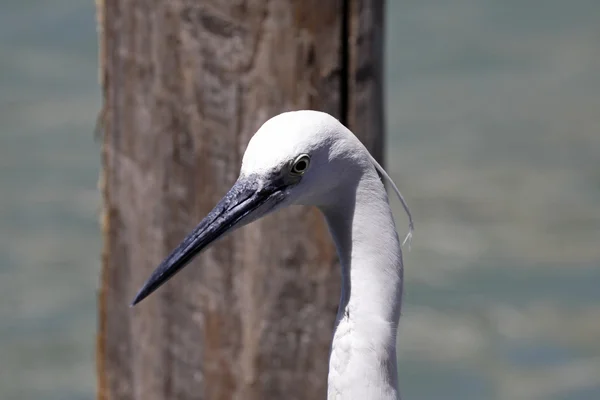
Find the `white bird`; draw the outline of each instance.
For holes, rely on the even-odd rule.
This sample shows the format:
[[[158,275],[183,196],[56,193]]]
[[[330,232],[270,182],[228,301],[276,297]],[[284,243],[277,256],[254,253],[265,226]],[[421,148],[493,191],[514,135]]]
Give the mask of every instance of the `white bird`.
[[[318,207],[324,216],[336,246],[342,269],[342,292],[330,351],[327,400],[387,400],[400,399],[397,378],[396,339],[401,307],[403,280],[402,252],[385,187],[377,172],[390,182],[408,214],[410,229],[406,239],[410,238],[413,228],[410,212],[397,187],[356,136],[335,118],[323,112],[303,110],[283,113],[268,120],[252,137],[244,154],[239,178],[230,190],[208,215],[156,269],[134,299],[132,306],[138,303],[173,276],[204,248],[225,234],[276,210],[291,205],[309,205]]]

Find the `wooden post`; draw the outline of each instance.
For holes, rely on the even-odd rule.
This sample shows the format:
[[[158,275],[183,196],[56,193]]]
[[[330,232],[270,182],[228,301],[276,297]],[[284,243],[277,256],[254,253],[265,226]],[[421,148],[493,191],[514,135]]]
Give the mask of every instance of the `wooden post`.
[[[263,219],[219,241],[158,291],[133,310],[127,305],[161,259],[205,216],[236,179],[248,139],[264,121],[282,111],[307,108],[326,111],[344,121],[381,161],[383,151],[382,71],[383,0],[210,0],[98,0],[101,76],[104,97],[101,188],[103,195],[102,231],[104,240],[103,263],[99,295],[98,374],[98,398],[103,400],[208,399],[324,399],[333,324],[340,293],[337,257],[324,221],[315,209],[292,208]]]

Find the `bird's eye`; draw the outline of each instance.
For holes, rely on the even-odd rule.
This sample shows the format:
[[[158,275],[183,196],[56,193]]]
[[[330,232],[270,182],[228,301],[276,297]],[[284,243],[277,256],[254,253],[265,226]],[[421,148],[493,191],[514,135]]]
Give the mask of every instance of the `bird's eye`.
[[[296,159],[293,164],[291,169],[291,173],[294,175],[301,175],[308,169],[310,162],[310,158],[308,155],[304,154],[296,158]]]

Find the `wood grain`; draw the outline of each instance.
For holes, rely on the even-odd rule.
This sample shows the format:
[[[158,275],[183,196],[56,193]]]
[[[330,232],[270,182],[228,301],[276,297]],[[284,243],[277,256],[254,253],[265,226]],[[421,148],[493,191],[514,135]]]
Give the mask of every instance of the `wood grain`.
[[[247,142],[259,126],[270,117],[287,110],[311,108],[326,111],[346,122],[379,159],[382,154],[382,1],[220,0],[207,1],[181,0],[98,0],[101,78],[104,97],[101,189],[103,194],[103,264],[99,295],[99,323],[97,358],[99,400],[212,399],[325,399],[328,354],[339,295],[338,260],[325,224],[316,210],[302,207],[285,210],[239,230],[212,246],[158,291],[134,309],[127,307],[133,296],[165,255],[203,218],[235,181]]]

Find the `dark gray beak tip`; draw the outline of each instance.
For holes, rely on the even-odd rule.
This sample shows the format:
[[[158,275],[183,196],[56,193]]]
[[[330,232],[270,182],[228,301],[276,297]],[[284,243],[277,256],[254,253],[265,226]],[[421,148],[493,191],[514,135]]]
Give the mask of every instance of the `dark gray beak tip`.
[[[137,294],[131,303],[130,303],[129,307],[132,308],[139,303],[142,299],[139,294],[138,295]]]
[[[147,292],[147,288],[145,285],[136,295],[133,300],[130,304],[129,307],[132,308],[144,299],[150,293],[145,293]]]
[[[167,259],[162,262],[160,266],[156,269],[138,292],[129,306],[133,307],[139,303],[151,294],[170,279],[170,278],[188,263],[196,252],[188,250],[182,253],[178,247]]]

